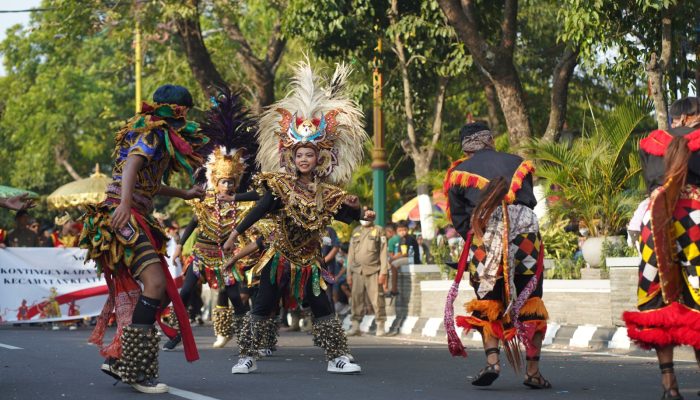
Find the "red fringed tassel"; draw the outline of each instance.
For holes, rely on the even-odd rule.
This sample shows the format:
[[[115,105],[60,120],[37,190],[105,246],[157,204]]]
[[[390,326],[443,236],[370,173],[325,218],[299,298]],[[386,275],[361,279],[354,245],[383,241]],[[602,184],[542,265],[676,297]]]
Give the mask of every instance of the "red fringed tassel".
[[[657,347],[688,345],[700,350],[700,312],[685,306],[676,301],[666,306],[655,310],[636,312],[623,312],[623,319],[626,323],[629,337],[642,348],[649,349]]]
[[[458,264],[458,270],[453,283],[447,296],[444,311],[444,319],[443,321],[447,335],[449,352],[454,356],[459,356],[466,357],[467,355],[465,348],[460,339],[456,331],[453,305],[458,293],[458,289],[467,264],[469,251],[471,244],[472,234],[469,233],[465,242]]]
[[[459,282],[454,281],[448,293],[444,311],[444,321],[443,321],[447,335],[448,346],[450,353],[454,356],[468,357],[465,348],[456,331],[454,317],[454,310],[453,305],[458,293]]]

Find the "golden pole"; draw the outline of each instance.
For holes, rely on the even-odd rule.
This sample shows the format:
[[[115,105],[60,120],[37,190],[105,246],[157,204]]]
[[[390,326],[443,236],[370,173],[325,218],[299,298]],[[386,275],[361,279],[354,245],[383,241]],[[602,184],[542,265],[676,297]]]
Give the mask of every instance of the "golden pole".
[[[382,90],[383,82],[381,70],[381,62],[382,42],[380,37],[377,42],[377,46],[375,49],[374,65],[372,77],[373,85],[373,139],[374,145],[372,153],[373,185],[373,204],[376,215],[376,223],[381,226],[385,226],[386,218],[386,172],[388,165],[386,158],[386,151],[384,147],[384,130],[382,106]]]
[[[141,65],[142,61],[141,50],[141,38],[139,21],[137,16],[136,20],[135,35],[135,41],[134,45],[135,49],[135,108],[137,114],[141,111]]]

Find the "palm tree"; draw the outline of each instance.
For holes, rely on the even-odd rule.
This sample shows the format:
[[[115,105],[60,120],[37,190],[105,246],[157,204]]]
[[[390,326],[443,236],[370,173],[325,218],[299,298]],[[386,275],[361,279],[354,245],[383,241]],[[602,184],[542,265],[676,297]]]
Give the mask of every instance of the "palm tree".
[[[582,137],[570,143],[556,143],[540,139],[531,141],[529,148],[537,163],[537,175],[546,180],[550,187],[548,194],[560,196],[563,200],[550,205],[550,211],[556,219],[572,216],[577,217],[587,225],[592,236],[604,236],[613,235],[622,230],[631,216],[641,196],[640,162],[637,153],[639,141],[636,129],[642,121],[648,118],[653,109],[650,101],[645,98],[631,98],[618,106],[600,121],[591,112],[593,127],[588,131],[584,131]]]

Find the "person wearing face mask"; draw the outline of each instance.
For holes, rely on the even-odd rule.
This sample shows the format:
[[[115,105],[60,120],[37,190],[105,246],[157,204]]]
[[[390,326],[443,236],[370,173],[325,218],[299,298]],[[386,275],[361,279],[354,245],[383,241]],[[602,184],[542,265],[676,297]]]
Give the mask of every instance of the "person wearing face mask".
[[[386,313],[383,287],[386,283],[387,277],[387,240],[380,228],[374,225],[374,218],[368,218],[360,221],[361,225],[355,228],[352,233],[348,253],[348,283],[351,287],[352,299],[352,327],[347,334],[351,336],[360,335],[360,323],[364,316],[364,302],[367,295],[375,312],[376,330],[376,336],[385,336]]]
[[[268,237],[260,263],[251,271],[259,277],[257,293],[250,316],[245,322],[242,336],[239,341],[240,359],[232,369],[233,374],[246,374],[257,369],[255,361],[260,344],[266,335],[268,324],[279,298],[279,287],[287,286],[291,298],[298,303],[305,303],[310,307],[314,318],[312,330],[314,344],[324,349],[328,361],[327,371],[333,373],[358,373],[361,368],[350,355],[345,334],[326,293],[329,274],[325,269],[322,254],[322,238],[333,219],[348,223],[363,216],[357,196],[350,195],[337,186],[348,183],[355,167],[361,162],[366,134],[363,128],[363,116],[357,104],[347,97],[344,89],[349,69],[340,64],[325,88],[307,63],[298,63],[290,94],[264,111],[260,120],[258,138],[260,146],[256,159],[262,170],[253,180],[263,193],[255,207],[242,222],[235,227],[224,246],[224,250],[231,251],[237,246],[239,236],[260,219],[269,215],[275,225],[274,233]],[[364,219],[373,218],[373,211],[365,211]]]
[[[640,154],[644,167],[644,176],[650,192],[649,204],[641,220],[639,247],[642,258],[639,267],[639,274],[637,311],[623,312],[629,338],[642,348],[655,349],[662,377],[663,399],[670,400],[682,399],[674,371],[674,348],[683,345],[692,346],[700,366],[700,265],[698,232],[700,228],[696,216],[700,211],[700,98],[688,97],[674,102],[671,107],[672,127],[669,131],[655,130],[640,142]]]

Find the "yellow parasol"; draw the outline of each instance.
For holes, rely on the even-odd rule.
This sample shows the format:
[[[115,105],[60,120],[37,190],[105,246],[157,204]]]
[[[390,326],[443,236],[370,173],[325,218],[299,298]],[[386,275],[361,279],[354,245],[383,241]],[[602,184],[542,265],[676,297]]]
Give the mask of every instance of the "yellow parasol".
[[[105,191],[108,184],[112,182],[111,178],[99,172],[99,165],[96,165],[94,173],[88,178],[78,180],[61,186],[48,196],[47,200],[49,207],[56,209],[66,209],[88,204],[96,204],[106,199]]]

